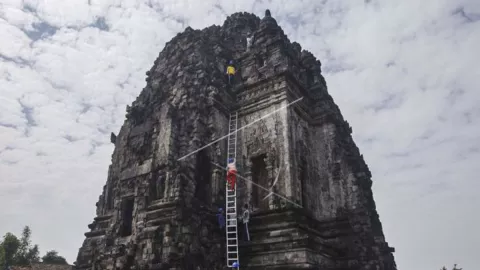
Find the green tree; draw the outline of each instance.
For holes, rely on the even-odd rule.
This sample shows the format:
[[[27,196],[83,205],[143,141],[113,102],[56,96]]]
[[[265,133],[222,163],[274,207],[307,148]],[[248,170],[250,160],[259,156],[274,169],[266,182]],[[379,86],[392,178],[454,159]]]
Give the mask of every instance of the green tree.
[[[9,265],[26,266],[36,262],[40,262],[39,256],[39,252],[38,245],[34,245],[32,248],[30,237],[31,237],[31,229],[26,225],[22,232],[22,236],[19,240],[13,233],[6,233],[3,240],[0,244],[0,269],[4,269],[5,265]]]
[[[68,264],[65,258],[61,256],[59,256],[57,251],[53,250],[50,251],[49,251],[42,257],[42,261],[43,263],[54,264],[61,264],[65,265]]]
[[[21,244],[20,240],[14,235],[11,233],[6,233],[4,237],[3,236],[3,240],[0,244],[0,269],[4,269],[5,265],[10,265],[15,264],[15,261],[18,250]]]
[[[31,264],[32,263],[38,262],[40,261],[39,254],[39,250],[38,245],[34,245],[32,248],[30,237],[31,239],[31,230],[29,226],[25,226],[22,232],[22,236],[20,240],[20,247],[19,247],[16,259],[16,265],[22,266],[26,266]]]

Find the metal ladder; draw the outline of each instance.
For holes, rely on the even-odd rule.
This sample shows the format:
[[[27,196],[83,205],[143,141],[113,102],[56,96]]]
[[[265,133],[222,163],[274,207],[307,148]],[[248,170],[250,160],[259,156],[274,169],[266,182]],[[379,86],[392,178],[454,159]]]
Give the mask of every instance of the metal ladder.
[[[236,188],[237,184],[235,183],[234,191],[230,191],[228,187],[228,183],[226,180],[226,237],[227,259],[227,266],[231,268],[234,262],[240,263],[239,262],[238,235],[237,228],[237,207]],[[237,132],[235,132],[238,128],[238,112],[230,115],[229,123],[229,127],[227,149],[227,165],[229,159],[232,158],[236,161]],[[230,133],[234,132],[233,134]]]

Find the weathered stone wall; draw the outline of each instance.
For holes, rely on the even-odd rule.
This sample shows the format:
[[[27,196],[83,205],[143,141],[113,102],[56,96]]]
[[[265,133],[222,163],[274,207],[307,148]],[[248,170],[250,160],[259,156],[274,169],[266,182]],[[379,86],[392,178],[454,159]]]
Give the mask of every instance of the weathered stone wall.
[[[126,120],[114,142],[115,146],[106,184],[97,204],[97,216],[92,224],[77,258],[77,269],[223,269],[225,262],[224,235],[217,229],[215,214],[217,208],[225,203],[225,171],[217,166],[225,167],[227,139],[178,160],[208,143],[228,133],[229,114],[238,110],[240,128],[300,97],[304,97],[302,101],[254,124],[239,132],[237,158],[239,174],[269,189],[280,170],[279,180],[272,190],[304,206],[289,213],[293,205],[275,196],[262,199],[269,193],[246,181],[238,179],[239,208],[244,202],[254,206],[251,246],[246,246],[245,269],[262,269],[266,267],[297,267],[310,268],[395,270],[393,255],[384,238],[371,190],[371,175],[351,137],[351,130],[327,91],[319,61],[297,43],[291,43],[273,18],[268,15],[261,20],[252,14],[238,13],[228,17],[224,24],[200,30],[187,29],[168,42],[147,75],[146,86],[127,111]],[[226,63],[233,58],[238,69],[233,85],[228,85],[225,73]],[[247,38],[252,38],[251,46],[247,46]]]
[[[252,205],[254,209],[263,210],[273,209],[285,205],[285,201],[280,201],[275,196],[263,199],[269,192],[268,192],[251,183],[254,182],[263,187],[267,188],[271,187],[279,171],[282,170],[277,184],[272,188],[275,192],[283,194],[288,193],[290,189],[287,185],[289,182],[289,158],[285,150],[289,143],[286,139],[286,129],[287,125],[286,112],[287,111],[283,110],[259,121],[245,129],[240,135],[240,143],[241,166],[243,174],[248,181],[246,182],[247,186],[245,190],[248,192],[246,196],[247,202]],[[242,126],[249,124],[267,114],[269,114],[281,107],[286,105],[286,101],[272,103],[265,103],[263,109],[258,108],[253,112],[246,112],[241,118]],[[254,177],[254,163],[258,163],[258,159],[262,159],[265,164],[266,173],[257,179]]]
[[[77,259],[78,267],[85,269],[94,264],[101,267],[114,266],[122,268],[166,265],[182,267],[186,269],[193,267],[185,264],[185,256],[189,256],[196,265],[214,266],[219,264],[223,256],[222,241],[211,242],[221,236],[220,232],[213,231],[215,219],[211,206],[218,202],[222,172],[214,171],[210,163],[224,163],[223,153],[226,148],[220,144],[194,154],[181,161],[177,159],[197,149],[220,134],[224,135],[228,112],[218,104],[232,104],[232,97],[224,91],[223,67],[214,66],[216,54],[197,41],[203,37],[202,32],[188,29],[166,46],[147,75],[147,87],[127,111],[127,119],[116,139],[115,146],[106,187],[97,204],[97,219],[89,226],[92,230],[87,237]],[[130,203],[133,209],[130,213],[126,207]],[[216,82],[210,78],[220,78]]]

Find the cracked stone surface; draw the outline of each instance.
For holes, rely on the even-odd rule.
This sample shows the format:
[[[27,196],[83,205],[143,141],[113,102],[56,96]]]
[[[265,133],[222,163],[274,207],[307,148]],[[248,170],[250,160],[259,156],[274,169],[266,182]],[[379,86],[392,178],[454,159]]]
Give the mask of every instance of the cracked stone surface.
[[[248,202],[252,211],[250,227],[252,242],[241,243],[240,263],[241,269],[279,269],[396,270],[392,249],[386,242],[373,197],[370,171],[351,136],[352,130],[328,92],[325,80],[321,73],[321,63],[309,52],[301,49],[300,44],[290,41],[268,10],[262,19],[250,13],[236,13],[228,17],[222,26],[212,26],[199,31],[189,27],[169,41],[146,75],[146,86],[131,106],[127,106],[126,119],[118,134],[110,134],[115,147],[106,183],[97,203],[97,213],[77,257],[76,269],[225,269],[225,235],[217,227],[215,215],[218,207],[223,207],[225,200],[225,171],[211,163],[226,167],[226,139],[214,144],[182,160],[178,159],[228,133],[229,113],[238,112],[240,128],[303,96],[301,101],[238,132],[237,167],[240,175],[269,189],[279,172],[279,180],[271,189],[303,207],[298,207],[277,196],[264,197],[269,193],[244,180],[238,180],[238,208]],[[232,59],[237,69],[233,84],[229,85],[225,73],[227,62]]]

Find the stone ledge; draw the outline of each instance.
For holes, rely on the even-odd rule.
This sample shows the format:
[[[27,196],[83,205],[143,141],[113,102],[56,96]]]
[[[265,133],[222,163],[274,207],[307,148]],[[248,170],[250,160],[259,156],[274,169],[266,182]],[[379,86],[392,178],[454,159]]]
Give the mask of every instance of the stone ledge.
[[[167,207],[163,208],[159,208],[147,211],[146,214],[147,221],[153,220],[159,218],[166,217],[175,216],[176,214],[177,209],[174,207]]]
[[[114,215],[106,215],[102,216],[98,216],[94,218],[94,220],[99,222],[102,221],[108,220]]]
[[[146,227],[150,227],[162,225],[171,223],[175,218],[175,216],[168,216],[170,217],[166,217],[154,219],[147,222]]]
[[[240,246],[240,257],[247,269],[253,269],[256,267],[264,267],[260,269],[267,269],[270,265],[273,267],[286,267],[291,264],[292,267],[286,269],[296,269],[297,265],[302,265],[308,269],[319,269],[317,265],[330,265],[335,261],[345,261],[346,252],[340,248],[333,245],[328,239],[337,237],[340,235],[348,235],[351,233],[348,219],[342,218],[316,220],[300,209],[283,209],[258,212],[252,215],[250,227],[252,242],[242,243]],[[318,229],[330,231],[326,234]],[[339,224],[341,229],[333,230],[333,228],[338,228]]]
[[[106,231],[104,230],[99,230],[97,231],[93,231],[84,233],[84,235],[88,238],[92,238],[97,236],[101,236],[105,235]]]
[[[120,181],[129,179],[150,173],[152,168],[152,159],[148,159],[141,165],[135,165],[125,169],[120,173],[119,181],[120,179]]]
[[[147,206],[147,211],[151,211],[153,210],[165,208],[169,208],[173,207],[176,208],[178,203],[177,201],[167,201],[163,199],[159,199],[161,200],[156,200],[151,202],[150,205]]]

